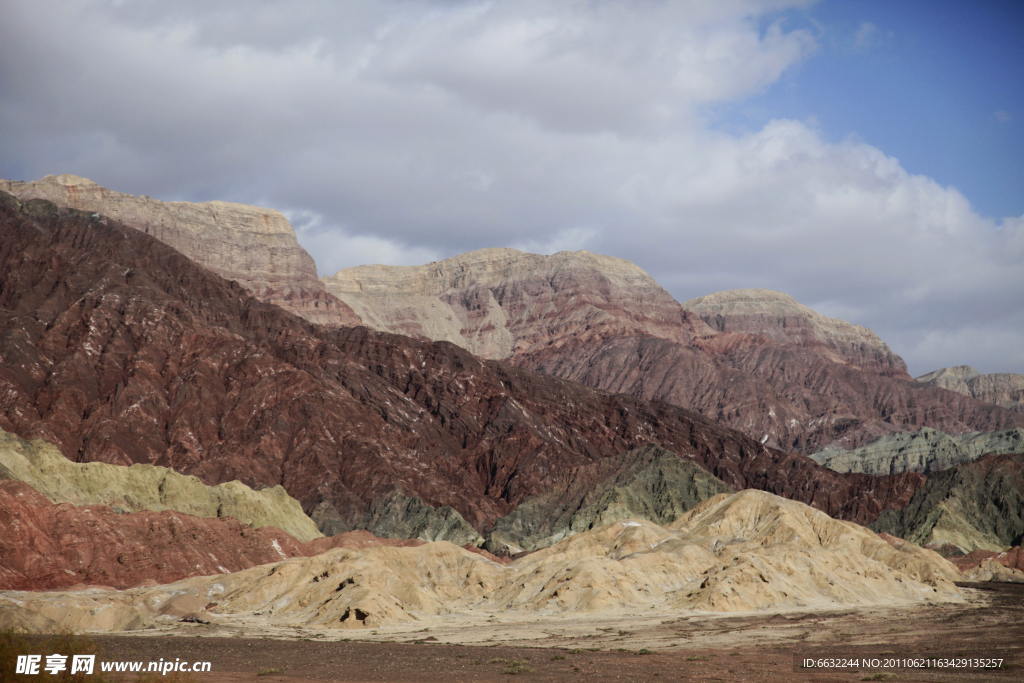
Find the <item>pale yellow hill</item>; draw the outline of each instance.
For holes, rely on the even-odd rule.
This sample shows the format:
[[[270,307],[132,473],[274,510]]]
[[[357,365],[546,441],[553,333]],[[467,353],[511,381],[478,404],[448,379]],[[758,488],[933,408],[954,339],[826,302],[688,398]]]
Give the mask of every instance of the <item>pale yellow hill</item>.
[[[711,498],[666,528],[641,519],[616,522],[577,535],[504,566],[443,541],[409,548],[337,549],[316,557],[295,559],[216,577],[199,577],[168,585],[126,591],[40,594],[10,593],[0,596],[0,628],[17,624],[40,630],[63,626],[89,630],[109,630],[169,621],[216,602],[202,618],[234,623],[331,628],[381,628],[413,621],[428,624],[501,613],[508,617],[651,610],[674,613],[692,610],[732,612],[797,608],[828,608],[960,600],[954,580],[962,577],[953,566],[936,554],[908,543],[891,545],[868,529],[836,520],[804,505],[755,490]]]
[[[232,517],[254,527],[276,526],[303,542],[322,537],[315,523],[304,514],[298,501],[290,497],[281,486],[255,491],[237,481],[207,487],[196,477],[183,475],[167,468],[143,464],[127,467],[102,463],[73,463],[63,456],[56,447],[40,439],[28,441],[0,430],[0,477],[26,482],[53,502],[80,505],[102,504],[124,512],[171,510],[200,517]]]

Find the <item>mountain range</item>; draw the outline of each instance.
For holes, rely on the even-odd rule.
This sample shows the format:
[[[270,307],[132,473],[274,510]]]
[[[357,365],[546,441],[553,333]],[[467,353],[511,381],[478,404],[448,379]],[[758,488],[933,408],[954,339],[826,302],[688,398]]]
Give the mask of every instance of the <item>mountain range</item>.
[[[532,371],[570,379],[595,388],[689,408],[776,448],[809,454],[826,447],[851,449],[892,433],[928,427],[949,433],[984,432],[1024,425],[1020,417],[1010,410],[925,383],[913,382],[903,361],[869,329],[820,315],[785,294],[763,290],[732,290],[678,303],[648,275],[629,261],[577,251],[541,256],[508,249],[484,249],[419,267],[369,266],[347,269],[323,279],[328,291],[346,302],[368,325],[394,333],[451,342],[484,357],[495,358]]]
[[[285,218],[273,210],[219,202],[166,202],[114,192],[78,176],[61,175],[30,182],[0,181],[0,186],[23,200],[43,198],[65,207],[97,212],[156,237],[223,277],[237,281],[252,294],[320,324],[365,326],[422,340],[449,341],[482,358],[500,360],[533,371],[575,380],[592,387],[687,407],[775,447],[808,455],[828,447],[849,450],[889,434],[927,427],[952,434],[1024,427],[1024,420],[991,407],[1013,408],[1020,392],[1013,375],[970,376],[971,386],[997,388],[965,390],[967,380],[952,382],[950,372],[936,371],[946,379],[910,378],[904,362],[869,329],[819,314],[784,294],[765,290],[736,290],[717,293],[678,303],[645,272],[629,261],[580,251],[544,256],[507,249],[485,249],[422,266],[360,266],[317,280],[313,260],[300,246]]]
[[[366,527],[378,502],[395,495],[417,496],[444,516],[449,506],[482,532],[528,497],[541,494],[576,468],[653,442],[704,467],[734,489],[755,487],[815,505],[832,515],[869,523],[881,510],[903,505],[924,479],[913,473],[884,478],[837,474],[800,455],[779,451],[683,408],[595,390],[570,381],[479,358],[448,342],[426,342],[358,327],[319,327],[249,295],[243,287],[213,274],[152,237],[96,214],[64,209],[39,199],[23,204],[7,194],[2,210],[0,345],[6,362],[0,367],[0,427],[25,439],[44,438],[74,462],[148,463],[195,475],[209,485],[236,480],[255,488],[282,485],[327,532]]]
[[[502,248],[477,251],[422,266],[360,266],[317,281],[314,265],[281,213],[220,202],[165,202],[118,193],[67,174],[30,183],[0,181],[0,426],[0,480],[0,507],[17,518],[41,520],[20,543],[49,549],[63,524],[87,543],[89,519],[102,520],[106,536],[132,533],[134,515],[178,538],[175,524],[192,530],[198,556],[219,543],[231,549],[228,565],[170,559],[161,581],[349,547],[353,530],[386,538],[444,541],[516,558],[636,517],[664,526],[721,496],[754,488],[952,554],[1000,550],[1021,541],[1019,456],[980,456],[1016,452],[1024,419],[1011,381],[955,369],[912,380],[902,359],[869,329],[824,316],[776,291],[733,289],[679,303],[636,264],[583,251],[543,256]],[[67,586],[79,581],[124,587],[143,574],[104,566],[78,576],[54,549],[29,556],[2,549],[11,586],[41,557],[54,557],[48,586]],[[139,494],[111,494],[99,481],[139,481]],[[259,496],[275,496],[273,519],[250,516]],[[205,505],[169,504],[163,490],[177,487]],[[133,541],[135,557],[145,545],[144,534]]]

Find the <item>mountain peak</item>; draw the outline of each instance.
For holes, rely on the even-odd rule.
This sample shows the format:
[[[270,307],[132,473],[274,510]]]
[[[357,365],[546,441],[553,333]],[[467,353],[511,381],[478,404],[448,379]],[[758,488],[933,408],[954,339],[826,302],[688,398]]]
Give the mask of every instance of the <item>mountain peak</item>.
[[[909,379],[904,362],[870,329],[836,318],[827,317],[800,303],[785,293],[763,289],[740,289],[720,292],[688,300],[682,304],[683,308],[697,314],[711,327],[721,332],[752,334],[780,343],[794,343],[804,346],[823,346],[832,349],[835,360],[875,371],[879,363],[889,369],[882,373]]]
[[[504,247],[482,249],[419,266],[361,266],[344,269],[322,280],[328,291],[346,303],[372,328],[419,338],[448,341],[487,358],[504,359],[539,347],[564,343],[570,338],[580,342],[610,334],[653,336],[684,340],[694,337],[693,323],[676,302],[652,277],[628,260],[581,251],[541,255]]]
[[[224,278],[234,280],[265,301],[279,305],[314,322],[330,324],[359,324],[359,320],[342,304],[327,294],[317,277],[314,260],[299,244],[294,229],[281,213],[273,209],[220,201],[197,203],[160,201],[147,196],[136,196],[110,190],[88,179],[72,174],[63,174],[29,182],[0,180],[0,190],[8,192],[22,201],[42,199],[63,207],[98,213],[152,236]]]
[[[93,186],[100,187],[99,184],[89,179],[72,174],[63,174],[58,176],[49,175],[36,182],[40,183],[44,183],[48,181],[57,183],[64,186]],[[52,177],[53,181],[49,181]]]
[[[981,376],[981,373],[970,366],[966,365],[951,367],[941,368],[916,378],[914,380],[921,382],[937,384],[944,386],[941,382],[937,382],[940,378],[965,381]]]
[[[594,254],[587,251],[565,251],[550,255],[533,254],[506,247],[492,247],[465,253],[419,266],[364,265],[342,269],[332,276],[324,277],[323,281],[330,291],[336,294],[343,293],[437,296],[455,289],[478,286],[500,286],[506,281],[532,275],[543,277],[552,276],[559,271],[575,268],[594,268],[606,277],[622,283],[634,283],[661,289],[649,275],[630,261],[613,257]]]

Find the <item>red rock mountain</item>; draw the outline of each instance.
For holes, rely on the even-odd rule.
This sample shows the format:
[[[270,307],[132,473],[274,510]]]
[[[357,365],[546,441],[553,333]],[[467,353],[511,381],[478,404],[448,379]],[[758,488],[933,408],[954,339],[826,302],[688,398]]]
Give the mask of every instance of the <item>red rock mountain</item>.
[[[361,321],[347,306],[328,294],[317,276],[314,260],[299,244],[294,231],[284,216],[276,210],[218,201],[199,203],[159,201],[146,196],[139,197],[109,190],[88,179],[66,174],[28,182],[0,180],[0,188],[22,200],[45,199],[59,206],[99,213],[155,237],[225,278],[237,281],[261,300],[281,306],[313,322],[324,324],[358,325]]]
[[[903,361],[870,330],[819,314],[781,293],[764,290],[738,290],[714,294],[679,304],[647,274],[630,262],[583,251],[543,256],[506,249],[487,249],[416,267],[365,266],[343,270],[324,280],[328,290],[350,305],[369,326],[423,339],[448,340],[477,354],[602,389],[689,408],[771,445],[810,454],[826,446],[853,448],[895,431],[914,431],[925,425],[949,433],[993,430],[1024,425],[1021,416],[971,398],[911,381]]]
[[[435,506],[451,506],[478,530],[485,530],[527,497],[539,495],[573,468],[653,443],[706,468],[734,489],[757,488],[811,504],[835,516],[868,523],[882,510],[903,506],[924,479],[915,473],[882,478],[834,473],[799,455],[781,452],[680,407],[609,393],[474,356],[453,344],[421,341],[366,329],[317,326],[250,296],[242,286],[211,273],[153,237],[96,214],[58,208],[41,200],[22,203],[0,192],[0,427],[23,438],[44,437],[74,461],[149,462],[196,475],[209,484],[237,479],[254,488],[280,484],[310,512],[325,509],[350,528],[365,524],[374,503],[399,491]]]

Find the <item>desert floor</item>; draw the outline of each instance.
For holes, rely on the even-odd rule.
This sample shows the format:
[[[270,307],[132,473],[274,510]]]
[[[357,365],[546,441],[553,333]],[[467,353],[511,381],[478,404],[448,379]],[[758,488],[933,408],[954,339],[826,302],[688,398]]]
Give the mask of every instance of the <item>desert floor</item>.
[[[194,677],[201,683],[233,683],[245,681],[301,683],[345,682],[580,681],[851,681],[874,680],[913,681],[1024,681],[1024,584],[965,584],[970,600],[965,603],[851,610],[794,611],[735,615],[609,614],[511,621],[496,614],[484,620],[446,624],[439,620],[424,629],[405,626],[377,630],[262,630],[242,624],[218,625],[184,624],[145,635],[95,636],[103,660],[203,660],[212,662],[212,672]],[[913,669],[885,670],[864,667],[832,670],[794,668],[794,660],[825,654],[883,658],[918,654],[930,657],[999,656],[1009,661],[999,670]]]

